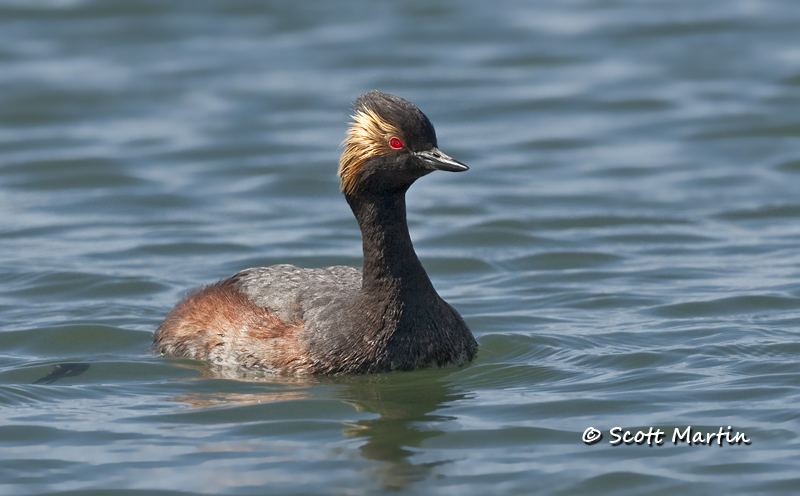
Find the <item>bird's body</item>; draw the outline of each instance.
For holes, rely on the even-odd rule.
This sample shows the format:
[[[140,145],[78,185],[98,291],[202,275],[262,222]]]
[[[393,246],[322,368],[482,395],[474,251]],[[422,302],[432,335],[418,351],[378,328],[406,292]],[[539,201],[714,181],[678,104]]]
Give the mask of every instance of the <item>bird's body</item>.
[[[438,296],[414,251],[406,222],[405,192],[416,179],[434,170],[462,171],[468,168],[437,150],[435,133],[427,117],[414,106],[400,98],[374,91],[359,97],[340,164],[343,192],[360,225],[363,240],[364,270],[341,266],[313,269],[284,265],[248,269],[186,297],[170,313],[155,333],[155,347],[161,353],[291,374],[316,373],[330,374],[382,372],[432,366],[462,365],[472,360],[478,346],[460,315]]]

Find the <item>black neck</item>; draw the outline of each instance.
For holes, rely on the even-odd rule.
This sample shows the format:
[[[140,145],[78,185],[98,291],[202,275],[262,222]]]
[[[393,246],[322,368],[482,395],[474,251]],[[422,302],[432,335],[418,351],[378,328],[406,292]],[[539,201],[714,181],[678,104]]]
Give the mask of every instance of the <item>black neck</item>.
[[[347,195],[347,200],[357,219],[362,231],[364,263],[362,283],[362,291],[369,292],[396,293],[406,298],[429,297],[436,293],[414,250],[410,237],[406,220],[405,191],[399,191],[392,194],[366,198]]]

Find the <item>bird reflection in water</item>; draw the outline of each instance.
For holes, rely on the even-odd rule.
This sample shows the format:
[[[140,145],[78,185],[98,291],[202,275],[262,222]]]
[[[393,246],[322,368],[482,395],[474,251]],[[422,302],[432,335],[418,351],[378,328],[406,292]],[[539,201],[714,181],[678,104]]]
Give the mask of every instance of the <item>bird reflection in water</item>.
[[[409,459],[425,441],[445,433],[435,428],[437,424],[456,419],[443,413],[450,404],[465,398],[465,394],[453,390],[447,383],[446,378],[454,369],[430,370],[404,374],[384,374],[349,379],[348,387],[340,392],[339,396],[359,411],[380,414],[378,418],[357,421],[344,431],[344,435],[365,438],[366,442],[359,448],[363,457],[370,460],[388,462],[385,466],[378,469],[382,476],[382,483],[385,489],[399,489],[409,484],[427,479],[431,474],[433,468],[449,462],[445,460],[427,463],[414,464]]]
[[[365,419],[347,423],[342,433],[348,438],[363,438],[365,442],[358,448],[365,459],[386,463],[375,470],[384,489],[398,489],[430,477],[435,467],[449,462],[447,460],[415,464],[410,459],[426,440],[442,435],[444,431],[436,428],[437,424],[456,419],[444,413],[449,405],[465,398],[465,394],[448,385],[447,377],[454,369],[429,369],[407,373],[395,373],[360,376],[326,377],[315,376],[297,377],[275,376],[246,369],[233,369],[193,362],[178,365],[200,372],[200,377],[186,380],[227,379],[265,383],[281,387],[262,392],[242,393],[237,392],[193,393],[173,397],[169,400],[185,403],[197,408],[211,408],[223,406],[243,406],[276,402],[314,400],[337,398],[354,407],[358,412],[377,414],[377,418]]]

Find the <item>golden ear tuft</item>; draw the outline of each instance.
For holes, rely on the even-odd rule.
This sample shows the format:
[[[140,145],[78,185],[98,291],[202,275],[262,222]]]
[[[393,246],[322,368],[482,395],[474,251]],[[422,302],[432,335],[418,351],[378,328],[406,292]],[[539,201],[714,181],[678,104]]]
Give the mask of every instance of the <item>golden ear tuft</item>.
[[[401,132],[393,125],[369,108],[363,108],[357,110],[353,116],[353,120],[347,130],[345,139],[342,144],[345,148],[340,158],[339,164],[338,175],[341,179],[341,190],[346,194],[351,194],[355,192],[363,166],[367,159],[374,156],[387,155],[395,151],[388,145],[390,138],[401,136]]]

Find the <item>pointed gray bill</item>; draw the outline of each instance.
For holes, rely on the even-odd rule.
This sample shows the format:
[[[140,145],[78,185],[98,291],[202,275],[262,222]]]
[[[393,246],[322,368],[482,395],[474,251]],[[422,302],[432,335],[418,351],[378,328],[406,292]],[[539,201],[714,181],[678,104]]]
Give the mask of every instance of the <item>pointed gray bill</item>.
[[[452,158],[434,147],[433,149],[425,151],[416,152],[416,155],[428,164],[433,169],[445,171],[456,172],[465,171],[469,169],[466,165]]]

